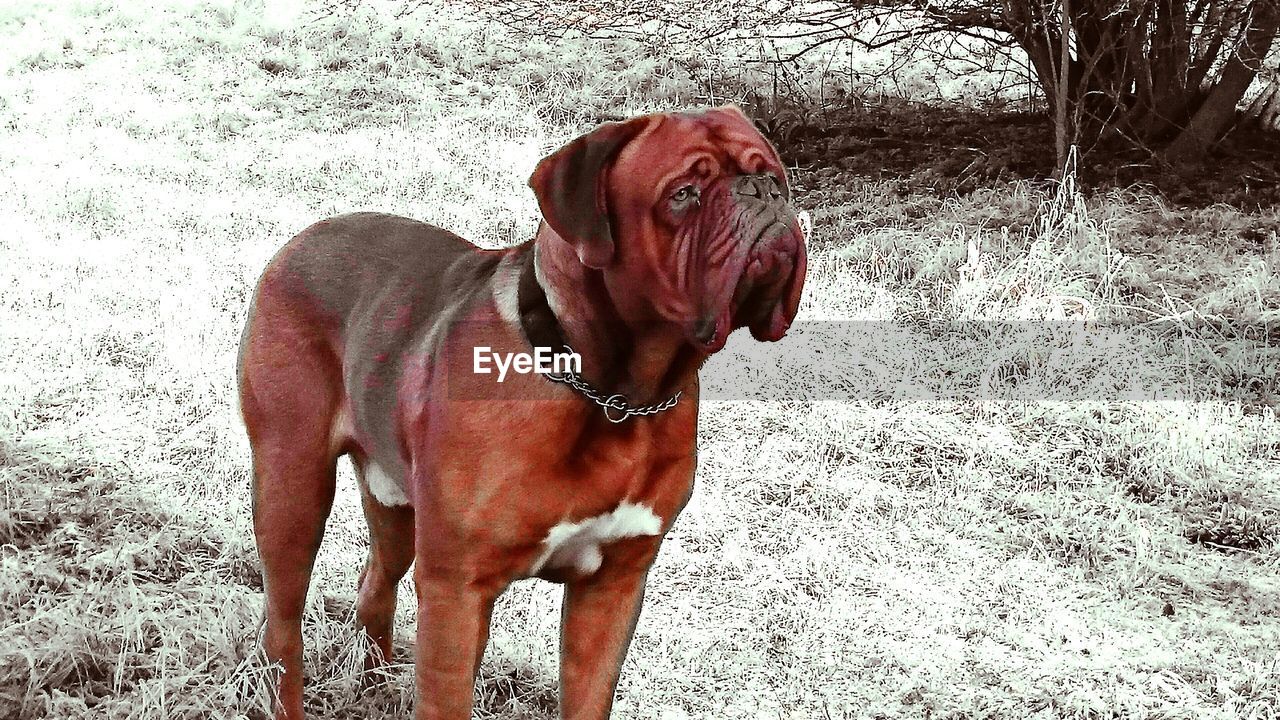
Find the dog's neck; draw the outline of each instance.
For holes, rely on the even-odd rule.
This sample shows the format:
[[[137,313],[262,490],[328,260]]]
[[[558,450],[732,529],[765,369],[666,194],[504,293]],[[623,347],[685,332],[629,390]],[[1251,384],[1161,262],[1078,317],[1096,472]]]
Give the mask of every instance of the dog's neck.
[[[680,328],[669,323],[627,321],[621,314],[601,271],[585,267],[579,260],[573,248],[543,224],[532,244],[530,262],[534,263],[537,279],[565,343],[582,357],[582,376],[602,393],[624,395],[633,406],[660,402],[694,384],[698,370],[705,357],[689,344]],[[565,287],[577,287],[580,292],[566,293],[556,290]]]

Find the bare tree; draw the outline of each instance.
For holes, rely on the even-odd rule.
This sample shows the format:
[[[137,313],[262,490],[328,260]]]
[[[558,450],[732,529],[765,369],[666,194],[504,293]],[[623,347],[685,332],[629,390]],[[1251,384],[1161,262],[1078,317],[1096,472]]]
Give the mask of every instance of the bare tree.
[[[766,38],[788,41],[795,50],[781,61],[791,59],[829,43],[847,42],[873,49],[940,35],[982,42],[1020,59],[1034,77],[1050,111],[1060,161],[1073,143],[1086,151],[1104,141],[1122,139],[1177,164],[1197,160],[1227,131],[1236,117],[1236,108],[1260,70],[1280,31],[1280,0],[832,0],[820,3],[787,0],[545,0],[471,0],[482,14],[519,30],[547,34],[578,32],[594,37],[630,37],[660,44],[699,44],[709,47],[738,40]],[[943,42],[926,46],[949,48],[957,46]]]

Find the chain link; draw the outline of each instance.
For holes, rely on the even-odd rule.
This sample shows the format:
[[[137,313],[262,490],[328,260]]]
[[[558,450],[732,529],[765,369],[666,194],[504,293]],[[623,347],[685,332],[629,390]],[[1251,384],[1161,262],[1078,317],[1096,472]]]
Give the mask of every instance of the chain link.
[[[577,373],[567,371],[563,373],[545,373],[548,379],[570,386],[597,405],[602,408],[606,419],[615,424],[623,422],[629,417],[653,415],[664,411],[676,405],[683,391],[679,391],[671,397],[659,403],[642,406],[632,406],[622,394],[616,394],[606,397],[581,378]],[[569,352],[574,352],[566,345]]]

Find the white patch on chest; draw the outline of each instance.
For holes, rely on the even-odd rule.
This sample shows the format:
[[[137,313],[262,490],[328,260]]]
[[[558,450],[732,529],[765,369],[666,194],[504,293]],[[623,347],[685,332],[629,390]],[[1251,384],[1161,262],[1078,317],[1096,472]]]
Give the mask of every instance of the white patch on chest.
[[[593,574],[600,566],[603,559],[601,546],[610,542],[630,537],[660,535],[662,526],[662,520],[648,508],[642,505],[624,502],[611,512],[576,522],[561,522],[549,530],[544,542],[544,549],[532,569],[532,575],[548,568],[559,569],[572,568],[583,574]]]
[[[369,461],[362,474],[364,483],[369,491],[379,503],[388,506],[408,505],[410,501],[401,484],[391,477],[374,462]]]

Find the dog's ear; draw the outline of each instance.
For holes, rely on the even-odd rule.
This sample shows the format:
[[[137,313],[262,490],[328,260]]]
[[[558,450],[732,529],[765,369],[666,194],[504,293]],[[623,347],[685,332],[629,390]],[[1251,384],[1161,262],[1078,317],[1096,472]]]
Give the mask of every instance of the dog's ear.
[[[540,161],[528,182],[538,201],[544,219],[555,232],[574,247],[581,262],[588,267],[600,269],[610,264],[614,254],[614,243],[610,227],[607,203],[607,173],[619,151],[648,125],[652,118],[645,116],[621,122],[604,123],[589,133],[575,139]]]

